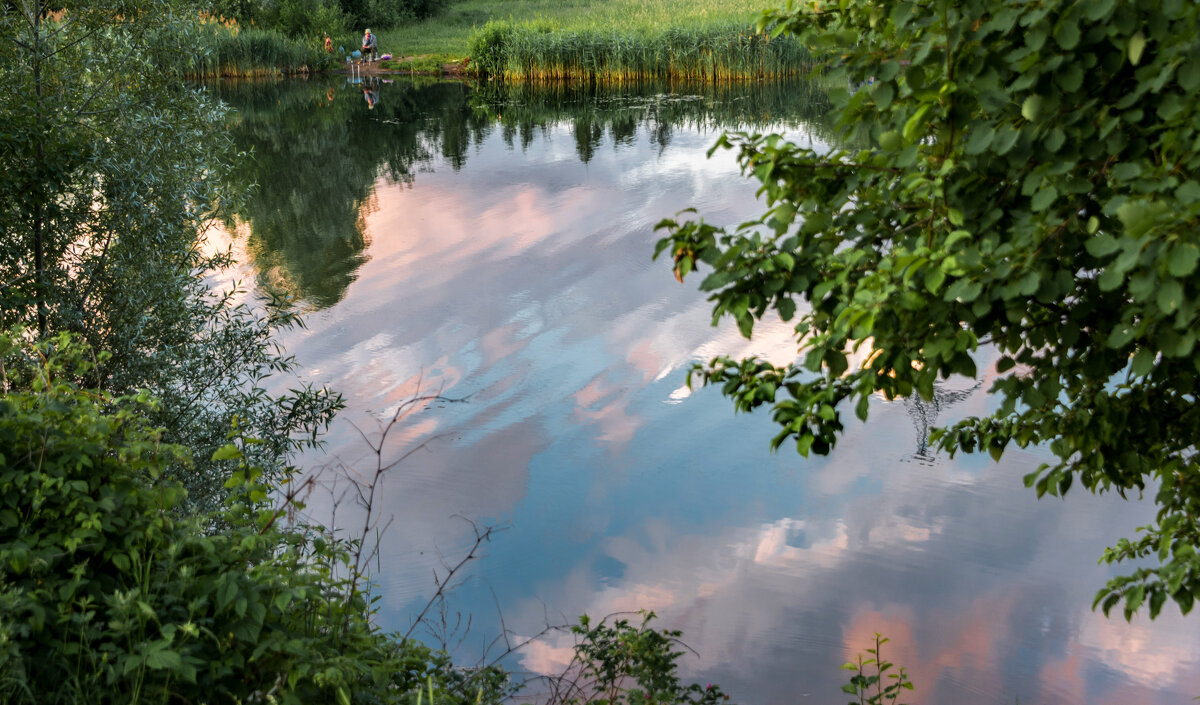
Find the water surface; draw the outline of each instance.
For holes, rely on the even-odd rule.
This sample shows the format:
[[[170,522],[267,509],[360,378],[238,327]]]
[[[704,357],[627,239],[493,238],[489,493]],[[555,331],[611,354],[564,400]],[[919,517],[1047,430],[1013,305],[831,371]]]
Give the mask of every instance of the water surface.
[[[832,456],[805,460],[788,450],[768,452],[773,426],[765,414],[739,415],[713,390],[688,391],[684,372],[691,363],[720,353],[766,355],[783,362],[795,353],[786,323],[767,322],[746,342],[730,323],[711,327],[709,306],[692,281],[680,287],[665,262],[651,263],[655,222],[693,205],[711,222],[732,225],[762,210],[729,153],[705,154],[724,128],[786,131],[792,139],[823,145],[829,137],[820,90],[806,85],[703,89],[653,87],[620,91],[501,89],[457,83],[353,83],[342,79],[218,88],[239,111],[232,135],[254,157],[237,178],[261,186],[230,230],[259,291],[287,295],[307,311],[307,328],[284,337],[309,377],[344,392],[349,406],[329,438],[327,455],[305,457],[304,464],[369,470],[382,424],[416,395],[439,395],[388,432],[384,460],[408,456],[384,476],[380,506],[391,522],[381,542],[378,570],[384,624],[403,631],[474,537],[473,523],[502,527],[456,582],[446,619],[469,613],[472,627],[457,649],[476,657],[504,626],[519,636],[587,614],[652,608],[700,654],[684,663],[690,678],[720,683],[737,701],[757,705],[844,702],[840,664],[868,645],[873,631],[892,637],[890,659],[906,665],[917,686],[913,703],[1183,703],[1200,693],[1200,631],[1170,606],[1157,621],[1108,619],[1089,610],[1093,594],[1111,573],[1095,563],[1104,547],[1152,518],[1151,505],[1075,493],[1065,501],[1038,501],[1020,480],[1046,457],[1038,451],[1009,451],[997,465],[985,457],[932,457],[923,442],[928,425],[987,411],[991,358],[982,354],[983,385],[947,384],[933,403],[874,401],[869,423],[851,427]],[[553,672],[569,657],[569,639],[559,635],[526,647],[510,665],[532,672]],[[358,515],[345,499],[333,521],[350,529]]]

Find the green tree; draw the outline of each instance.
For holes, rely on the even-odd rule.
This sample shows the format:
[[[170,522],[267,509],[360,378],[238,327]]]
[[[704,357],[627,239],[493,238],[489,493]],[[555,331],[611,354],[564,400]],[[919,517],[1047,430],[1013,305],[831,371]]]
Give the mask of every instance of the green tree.
[[[223,442],[232,416],[244,418],[247,432],[265,440],[255,451],[254,461],[277,471],[291,451],[315,438],[340,403],[334,394],[304,386],[281,398],[264,392],[267,377],[287,370],[290,362],[271,345],[272,330],[295,321],[278,309],[257,313],[231,296],[214,294],[206,285],[205,275],[230,263],[226,253],[207,251],[200,236],[215,209],[231,196],[220,188],[229,151],[224,129],[225,108],[152,62],[164,36],[185,44],[194,35],[186,18],[195,12],[168,0],[90,0],[49,5],[41,0],[18,0],[6,4],[0,21],[0,165],[0,327],[22,325],[42,337],[69,330],[111,355],[98,372],[103,387],[120,395],[138,388],[150,388],[162,401],[155,420],[168,428],[168,440],[193,448],[201,460],[185,476],[194,503],[204,501],[203,487],[219,487],[228,465],[206,461]]]
[[[1106,612],[1123,600],[1126,618],[1145,605],[1154,618],[1169,597],[1186,613],[1200,594],[1200,488],[1198,378],[1200,207],[1199,5],[1181,0],[833,0],[797,3],[761,15],[760,29],[794,33],[823,57],[826,80],[845,87],[833,96],[843,137],[832,150],[801,148],[773,135],[729,134],[717,146],[737,150],[743,170],[759,180],[768,211],[759,220],[727,231],[699,221],[668,222],[657,252],[669,251],[679,278],[701,265],[711,269],[700,288],[713,292],[714,320],[729,314],[747,337],[768,310],[795,322],[800,356],[792,365],[719,358],[694,370],[703,382],[720,384],[740,411],[768,405],[781,429],[772,445],[794,441],[800,454],[830,452],[850,408],[865,420],[871,395],[931,397],[938,378],[977,375],[975,352],[983,345],[996,351],[998,410],[932,431],[932,441],[948,452],[985,450],[997,459],[1010,444],[1046,446],[1055,458],[1024,479],[1038,494],[1063,495],[1076,481],[1092,492],[1152,493],[1159,508],[1155,522],[1104,553],[1105,562],[1143,559],[1131,574],[1110,581],[1095,600]]]

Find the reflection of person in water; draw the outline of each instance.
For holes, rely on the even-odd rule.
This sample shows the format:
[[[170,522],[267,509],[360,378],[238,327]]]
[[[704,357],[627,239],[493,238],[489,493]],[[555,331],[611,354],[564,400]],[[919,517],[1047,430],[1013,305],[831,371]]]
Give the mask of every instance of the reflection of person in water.
[[[929,431],[936,424],[939,413],[944,409],[967,398],[982,386],[982,382],[978,382],[969,388],[953,390],[949,390],[940,385],[935,385],[933,396],[928,402],[915,393],[908,397],[904,398],[903,402],[915,424],[917,432],[917,450],[913,457],[918,460],[927,463],[932,461],[933,457],[929,447]]]
[[[364,98],[368,105],[369,109],[373,109],[378,101],[378,96],[375,90],[372,88],[364,86],[363,91]]]

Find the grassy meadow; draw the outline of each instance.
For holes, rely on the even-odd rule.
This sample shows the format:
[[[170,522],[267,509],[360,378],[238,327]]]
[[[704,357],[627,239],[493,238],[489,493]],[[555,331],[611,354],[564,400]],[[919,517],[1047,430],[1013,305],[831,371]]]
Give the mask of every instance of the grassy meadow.
[[[776,0],[457,0],[451,4],[445,14],[428,21],[379,32],[379,50],[400,56],[437,55],[449,60],[467,56],[471,35],[490,21],[504,21],[517,25],[528,24],[574,32],[611,32],[616,30],[633,35],[659,32],[668,28],[698,31],[720,26],[739,25],[748,27],[763,9],[780,3]]]

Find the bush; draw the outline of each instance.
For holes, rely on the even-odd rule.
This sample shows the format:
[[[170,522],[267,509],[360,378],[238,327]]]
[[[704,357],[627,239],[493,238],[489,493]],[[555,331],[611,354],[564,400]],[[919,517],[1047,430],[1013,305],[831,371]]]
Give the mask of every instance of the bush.
[[[486,24],[471,36],[469,42],[469,52],[473,72],[481,75],[502,76],[505,69],[507,48],[515,30],[513,24],[508,22],[489,20]]]
[[[282,0],[277,4],[271,6],[263,15],[262,23],[265,27],[277,30],[290,37],[314,40],[322,39],[327,32],[333,37],[347,30],[350,19],[336,0]]]
[[[458,671],[445,655],[383,633],[372,624],[373,602],[356,580],[343,578],[354,543],[334,540],[313,526],[287,531],[276,524],[282,511],[265,506],[268,494],[256,470],[244,466],[227,484],[232,496],[218,522],[229,528],[207,535],[215,520],[180,520],[174,510],[186,493],[163,475],[166,466],[188,461],[187,449],[162,442],[162,432],[144,421],[155,402],[146,395],[114,397],[102,391],[81,389],[66,379],[86,379],[104,360],[64,336],[31,348],[22,348],[19,335],[0,335],[0,384],[6,393],[0,401],[0,703],[157,703],[200,702],[359,703],[408,702],[416,691],[427,688],[445,703],[494,703],[509,692],[505,675],[496,669]],[[230,444],[217,455],[235,459],[240,451]]]

